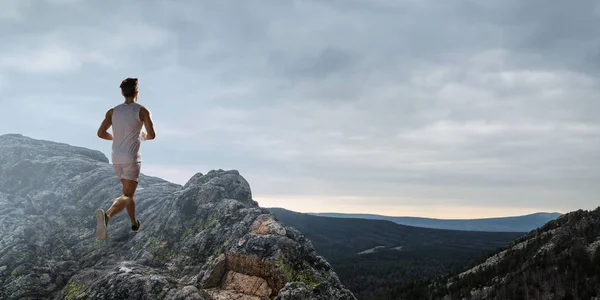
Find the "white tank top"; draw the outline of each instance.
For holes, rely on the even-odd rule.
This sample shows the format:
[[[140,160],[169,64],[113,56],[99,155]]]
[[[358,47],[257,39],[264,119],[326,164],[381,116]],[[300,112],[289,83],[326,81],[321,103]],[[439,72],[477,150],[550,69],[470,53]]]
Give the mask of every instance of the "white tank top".
[[[113,164],[141,162],[141,156],[140,147],[141,139],[140,134],[143,124],[139,118],[139,114],[141,105],[136,103],[131,103],[129,104],[123,103],[113,108],[112,121],[113,133],[112,156],[112,160]]]

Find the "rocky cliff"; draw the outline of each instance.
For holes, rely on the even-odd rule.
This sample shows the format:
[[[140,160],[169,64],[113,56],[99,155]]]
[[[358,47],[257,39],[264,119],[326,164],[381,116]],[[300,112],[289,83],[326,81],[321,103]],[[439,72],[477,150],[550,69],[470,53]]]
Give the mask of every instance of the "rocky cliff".
[[[212,170],[205,175],[197,173],[183,187],[158,178],[142,175],[136,196],[138,218],[144,223],[138,234],[131,233],[129,219],[124,212],[110,220],[108,241],[96,240],[94,212],[95,208],[107,208],[120,193],[121,187],[108,160],[101,152],[54,142],[33,139],[20,135],[0,135],[0,299],[280,299],[355,299],[351,292],[343,287],[328,262],[316,254],[309,240],[293,228],[284,226],[271,214],[253,201],[249,183],[236,171]]]
[[[514,299],[578,299],[595,300],[600,299],[600,207],[592,211],[580,210],[565,214],[515,241],[507,248],[455,274],[447,276],[443,279],[410,287],[398,294],[398,299]]]

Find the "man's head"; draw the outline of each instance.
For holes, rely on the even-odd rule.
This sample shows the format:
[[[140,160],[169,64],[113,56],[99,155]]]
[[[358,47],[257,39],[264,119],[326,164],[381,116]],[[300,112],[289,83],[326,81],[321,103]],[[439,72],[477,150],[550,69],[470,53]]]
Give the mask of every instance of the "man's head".
[[[136,98],[136,97],[138,93],[138,79],[136,78],[127,78],[120,83],[121,92],[122,90],[122,95],[126,98]]]

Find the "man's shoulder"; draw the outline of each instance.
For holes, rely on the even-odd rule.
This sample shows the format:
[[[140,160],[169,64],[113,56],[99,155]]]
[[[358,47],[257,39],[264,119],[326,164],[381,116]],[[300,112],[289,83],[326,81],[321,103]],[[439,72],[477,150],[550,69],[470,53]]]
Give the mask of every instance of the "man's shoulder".
[[[141,104],[138,103],[140,110],[141,111],[145,113],[150,111],[149,110],[145,105]]]

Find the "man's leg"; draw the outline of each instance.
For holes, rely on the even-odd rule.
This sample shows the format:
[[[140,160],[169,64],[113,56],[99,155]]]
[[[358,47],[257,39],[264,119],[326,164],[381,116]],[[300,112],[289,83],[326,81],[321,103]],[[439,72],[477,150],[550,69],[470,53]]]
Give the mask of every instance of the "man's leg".
[[[127,200],[123,199],[124,194],[122,194],[114,200],[111,206],[106,212],[107,219],[117,214],[122,211],[125,207],[126,201]],[[123,177],[124,169],[126,165],[122,164],[113,164],[117,175],[123,186]],[[124,185],[123,188],[124,190]]]
[[[132,180],[125,179],[121,179],[122,187],[122,195],[114,200],[112,205],[106,212],[109,218],[119,213],[124,209],[126,209],[130,217],[132,224],[135,223],[135,203],[133,197],[137,186],[137,182]]]
[[[134,195],[137,188],[138,182],[137,182],[139,175],[135,173],[140,173],[135,169],[139,170],[139,166],[137,167],[134,166],[124,170],[120,179],[122,184],[122,195],[114,200],[112,206],[107,211],[107,215],[109,218],[119,213],[124,209],[126,209],[131,220],[132,224],[136,225],[135,208],[135,204]]]
[[[121,180],[123,188],[123,194],[117,202],[119,210],[126,209],[130,218],[132,225],[132,230],[137,231],[141,224],[136,217],[136,213],[134,195],[137,188],[140,172],[141,167],[141,163],[136,163],[125,165],[121,174]],[[111,214],[113,213],[111,210]]]
[[[125,209],[126,209],[131,221],[132,225],[137,225],[137,221],[135,213],[135,201],[133,196],[137,187],[138,182],[133,180],[126,179],[122,179],[123,189],[123,198],[127,200],[124,201]]]
[[[96,214],[98,221],[97,230],[97,234],[100,239],[106,239],[106,225],[111,217],[119,213],[124,209],[126,209],[130,218],[132,225],[132,230],[137,231],[141,224],[136,218],[135,213],[135,201],[133,197],[135,193],[137,186],[141,167],[139,163],[133,163],[135,164],[123,165],[115,165],[115,169],[122,184],[122,195],[115,199],[112,205],[105,213],[102,209],[97,210]]]
[[[106,212],[102,209],[96,209],[96,216],[97,221],[96,234],[100,240],[105,240],[107,237],[107,225],[110,218],[115,215],[122,211],[125,206],[126,199],[122,199],[124,195],[121,195],[113,201],[112,205]],[[122,178],[123,170],[126,165],[122,164],[118,164],[112,163],[115,170],[117,177],[123,182]]]

